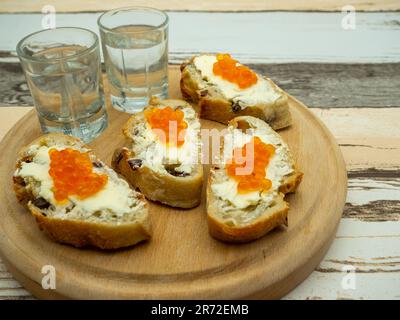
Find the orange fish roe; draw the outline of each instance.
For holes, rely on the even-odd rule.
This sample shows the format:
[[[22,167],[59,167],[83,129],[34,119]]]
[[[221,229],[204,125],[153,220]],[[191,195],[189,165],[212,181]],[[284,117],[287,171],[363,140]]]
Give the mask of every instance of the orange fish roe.
[[[49,173],[53,180],[54,186],[53,190],[55,199],[59,202],[66,200],[69,196],[74,195],[81,199],[84,199],[93,195],[100,191],[104,187],[108,180],[108,175],[100,175],[93,172],[93,166],[88,153],[85,153],[69,148],[61,150],[51,149],[49,150],[50,160],[50,166]]]
[[[256,83],[258,79],[256,74],[252,70],[245,66],[241,65],[237,66],[237,61],[231,58],[230,54],[217,54],[217,62],[214,63],[213,68],[213,73],[232,83],[236,84],[242,89],[248,88]]]
[[[184,114],[182,110],[175,110],[168,106],[164,108],[154,108],[149,110],[145,110],[144,114],[153,131],[158,137],[162,141],[168,145],[172,144],[178,146],[183,145],[184,141],[185,129],[189,126],[184,120]]]
[[[271,181],[265,177],[268,164],[275,152],[275,147],[272,145],[263,143],[259,137],[253,137],[251,141],[247,143],[241,148],[235,148],[233,151],[233,158],[226,167],[227,174],[238,182],[237,189],[239,193],[245,193],[253,191],[268,190],[272,185]],[[244,168],[240,170],[246,170],[245,174],[237,172],[237,168]],[[247,164],[249,169],[247,171]]]

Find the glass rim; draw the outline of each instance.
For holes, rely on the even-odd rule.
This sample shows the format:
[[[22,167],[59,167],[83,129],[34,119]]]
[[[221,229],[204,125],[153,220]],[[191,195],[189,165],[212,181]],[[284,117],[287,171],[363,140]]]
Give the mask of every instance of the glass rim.
[[[23,59],[40,63],[48,63],[66,60],[73,59],[83,55],[91,51],[96,48],[99,44],[99,39],[96,33],[88,29],[77,27],[56,27],[58,28],[46,29],[37,31],[29,34],[24,37],[17,43],[16,50],[18,57]],[[51,32],[55,30],[66,30],[64,29],[83,31],[89,33],[93,37],[94,41],[91,45],[80,51],[66,57],[46,58],[46,60],[42,60],[26,54],[22,51],[22,46],[25,41],[31,37],[38,34],[47,32]]]
[[[168,15],[163,11],[155,8],[142,6],[130,6],[126,7],[123,7],[110,10],[105,12],[101,14],[97,20],[97,23],[100,29],[104,30],[108,32],[116,34],[120,34],[141,33],[151,32],[152,31],[161,29],[168,25],[169,19]],[[163,15],[164,21],[158,25],[154,26],[149,26],[151,30],[141,31],[129,31],[125,32],[115,31],[114,30],[110,28],[105,26],[101,21],[102,18],[116,13],[120,11],[135,11],[133,10],[141,11],[139,10],[155,13],[161,14],[162,17]]]

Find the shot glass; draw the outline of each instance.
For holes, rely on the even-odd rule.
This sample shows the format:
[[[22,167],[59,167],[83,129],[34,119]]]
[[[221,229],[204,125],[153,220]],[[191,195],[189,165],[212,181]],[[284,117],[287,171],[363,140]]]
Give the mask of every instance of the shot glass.
[[[152,95],[165,99],[168,95],[168,16],[163,12],[155,9],[142,7],[122,8],[106,12],[99,17],[98,21],[106,70],[110,88],[110,99],[114,108],[121,111],[132,113],[141,111]]]
[[[81,138],[84,142],[89,142],[99,135],[107,126],[108,121],[103,94],[99,41],[96,34],[86,29],[68,27],[44,30],[28,35],[17,44],[17,52],[31,92],[38,115],[39,121],[43,132],[60,132]]]

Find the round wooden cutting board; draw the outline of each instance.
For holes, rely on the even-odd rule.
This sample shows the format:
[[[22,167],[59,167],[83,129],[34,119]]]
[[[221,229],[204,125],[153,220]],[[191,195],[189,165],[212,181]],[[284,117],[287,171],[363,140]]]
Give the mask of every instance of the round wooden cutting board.
[[[15,125],[1,142],[0,169],[0,252],[11,273],[30,291],[38,298],[119,299],[157,298],[162,299],[200,299],[279,298],[291,290],[309,275],[322,259],[334,236],[345,203],[347,181],[344,161],[334,138],[310,110],[294,98],[290,98],[290,107],[294,125],[279,132],[288,143],[300,168],[304,173],[304,178],[297,192],[286,197],[290,204],[288,228],[278,228],[259,240],[246,244],[236,245],[222,243],[210,237],[207,229],[204,193],[201,205],[191,210],[178,210],[154,203],[150,205],[154,234],[152,240],[130,248],[113,251],[103,251],[92,249],[79,249],[50,241],[39,229],[30,213],[16,201],[11,180],[18,150],[41,134],[35,112],[30,112]],[[129,116],[109,108],[109,127],[100,137],[90,144],[99,157],[109,164],[113,150],[123,144],[121,128]],[[56,289],[43,289],[41,285],[43,276],[42,268],[47,265],[54,266],[56,273]],[[171,67],[170,78],[170,97],[179,97],[179,70]],[[220,124],[203,120],[203,128],[224,128]]]

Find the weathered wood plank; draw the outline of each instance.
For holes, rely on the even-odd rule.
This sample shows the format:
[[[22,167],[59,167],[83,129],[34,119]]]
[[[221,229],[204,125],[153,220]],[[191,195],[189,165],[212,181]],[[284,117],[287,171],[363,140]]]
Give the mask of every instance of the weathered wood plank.
[[[311,64],[297,63],[285,64],[252,65],[253,68],[262,74],[268,75],[289,93],[305,103],[310,107],[395,107],[400,106],[400,63],[366,64],[325,64],[315,63]]]
[[[2,286],[1,290],[8,289],[19,289],[23,287],[17,282],[14,279],[10,278],[8,279],[3,279],[1,280]]]
[[[342,217],[356,219],[362,221],[396,221],[400,221],[400,127],[398,124],[400,117],[400,108],[384,108],[380,109],[366,108],[338,108],[320,109],[312,109],[322,120],[338,141],[345,159],[349,177],[347,202]]]
[[[394,177],[395,172],[400,169],[400,127],[397,120],[400,119],[400,108],[382,108],[378,109],[370,108],[329,108],[325,109],[313,108],[312,111],[321,118],[324,123],[334,135],[340,146],[345,159],[348,170],[362,170],[370,168],[393,170],[385,173],[386,175]],[[372,176],[377,173],[371,172]]]
[[[0,300],[35,300],[35,299],[30,293],[23,289],[8,289],[6,290],[1,290],[2,292],[0,298]]]
[[[157,8],[162,10],[185,11],[230,11],[234,12],[243,11],[284,11],[282,10],[298,11],[340,11],[343,6],[348,5],[352,5],[358,10],[372,11],[395,10],[400,10],[400,4],[395,0],[371,1],[367,2],[363,0],[341,0],[337,1],[327,0],[313,0],[309,1],[285,0],[274,0],[270,1],[258,0],[252,0],[251,2],[244,0],[218,0],[220,1],[206,0],[199,1],[193,0],[183,2],[179,0],[171,0],[167,1],[159,0],[135,0],[134,6],[148,6]],[[131,0],[104,1],[88,0],[84,1],[74,0],[63,0],[56,3],[55,7],[58,12],[80,12],[84,11],[88,12],[105,11],[120,7],[132,6],[133,4]],[[11,0],[3,0],[0,8],[0,12],[41,12],[44,5],[49,5],[49,1],[45,0],[29,1],[31,0],[20,0],[16,2]]]
[[[343,219],[339,227],[338,235],[324,259],[316,270],[298,287],[286,296],[285,299],[400,299],[400,235],[389,237],[366,237],[350,238],[340,237],[341,229],[346,228],[342,226],[349,223],[350,219]],[[353,267],[354,277],[354,288],[347,287],[342,285],[348,279],[349,275],[346,271]],[[362,223],[358,222],[357,231],[364,229],[372,223]],[[354,223],[350,226],[354,229]],[[397,229],[400,223],[396,223]]]
[[[356,286],[355,290],[351,289],[344,289],[341,284],[345,280],[346,272],[336,273],[323,273],[314,271],[307,279],[284,298],[287,300],[320,300],[324,299],[353,300],[380,300],[378,299],[396,300],[400,299],[400,293],[398,288],[400,287],[400,278],[398,273],[376,273],[372,274],[368,273],[356,273]]]
[[[393,238],[400,237],[400,223],[391,221],[381,222],[362,221],[357,219],[342,219],[339,224],[338,230],[336,236],[337,239],[361,238]]]
[[[1,71],[0,84],[0,100],[1,104],[6,105],[33,105],[33,101],[31,96],[29,90],[27,83],[21,68],[19,64],[13,63],[1,63],[0,66]]]
[[[16,285],[20,287],[16,288],[8,288],[6,283],[5,285],[2,281],[0,283],[0,300],[16,299],[27,298],[33,298],[31,294],[27,291],[21,287],[17,281],[13,280],[12,280],[15,284]],[[3,287],[4,284],[5,286]]]
[[[400,179],[398,176],[398,170],[379,170],[370,168],[360,171],[349,171],[348,176],[348,192],[347,199],[343,214],[343,218],[350,218],[362,221],[384,222],[385,221],[396,221],[400,224]]]
[[[341,238],[335,240],[324,259],[316,270],[317,272],[328,273],[343,273],[343,266],[354,266],[356,273],[397,273],[400,279],[400,237],[395,237],[391,238],[385,237],[377,238],[353,238],[349,239]],[[397,291],[400,293],[400,286]]]
[[[357,204],[347,203],[344,210],[343,217],[348,218],[354,218],[359,219],[365,221],[400,221],[400,202],[399,198],[400,190],[397,190],[396,200],[377,200],[371,201],[367,203],[355,205]]]
[[[346,137],[339,137],[335,136],[340,146],[346,162],[347,168],[353,170],[368,168],[384,168],[392,170],[400,170],[399,161],[400,140],[396,136],[380,137],[373,137],[355,138],[350,135]],[[355,121],[358,115],[354,115]],[[380,130],[378,126],[376,130]],[[335,128],[334,131],[338,131]]]
[[[388,177],[383,179],[379,177],[380,174],[383,170],[370,169],[365,171],[374,174],[378,170],[377,176],[366,178],[351,178],[352,171],[349,172],[348,191],[347,201],[344,209],[343,216],[345,218],[350,218],[362,221],[382,222],[387,221],[400,221],[400,179],[398,178]]]
[[[12,296],[4,296],[0,299],[3,300],[36,300],[33,296],[29,295],[30,296],[16,296],[10,295]],[[18,292],[17,293],[18,295]]]
[[[33,298],[31,294],[27,291],[14,279],[12,275],[8,272],[6,267],[0,257],[0,300],[13,299],[22,299]]]
[[[400,145],[395,143],[400,141],[400,127],[397,120],[400,119],[400,108],[346,108],[342,107],[336,108],[327,108],[313,108],[312,110],[325,124],[339,141],[339,144],[345,147],[358,147],[371,148],[381,146],[381,150],[399,149]],[[387,144],[382,144],[382,138],[390,139]],[[349,142],[348,138],[354,139],[353,143]],[[345,138],[348,141],[340,141]],[[367,137],[369,141],[364,141]]]
[[[168,12],[170,19],[170,35],[169,39],[170,61],[174,63],[178,63],[194,54],[201,52],[230,52],[241,61],[247,63],[327,62],[342,63],[400,62],[400,13],[396,12],[388,13],[357,13],[355,29],[346,29],[342,27],[343,13],[297,12],[214,13],[213,14],[198,12]],[[42,29],[43,14],[2,14],[0,18],[0,51],[14,51],[18,40],[30,33]],[[86,28],[98,32],[97,19],[99,14],[95,13],[87,14],[56,14],[56,26],[73,26]]]
[[[395,107],[400,106],[400,63],[364,64],[330,64],[308,63],[291,63],[289,64],[263,64],[251,65],[255,70],[270,77],[289,93],[310,107],[330,108],[337,107]],[[0,67],[0,105],[32,105],[33,102],[19,63],[11,63],[1,62]],[[381,127],[386,133],[391,127]],[[382,122],[381,115],[375,120]],[[347,121],[355,121],[348,118]]]

